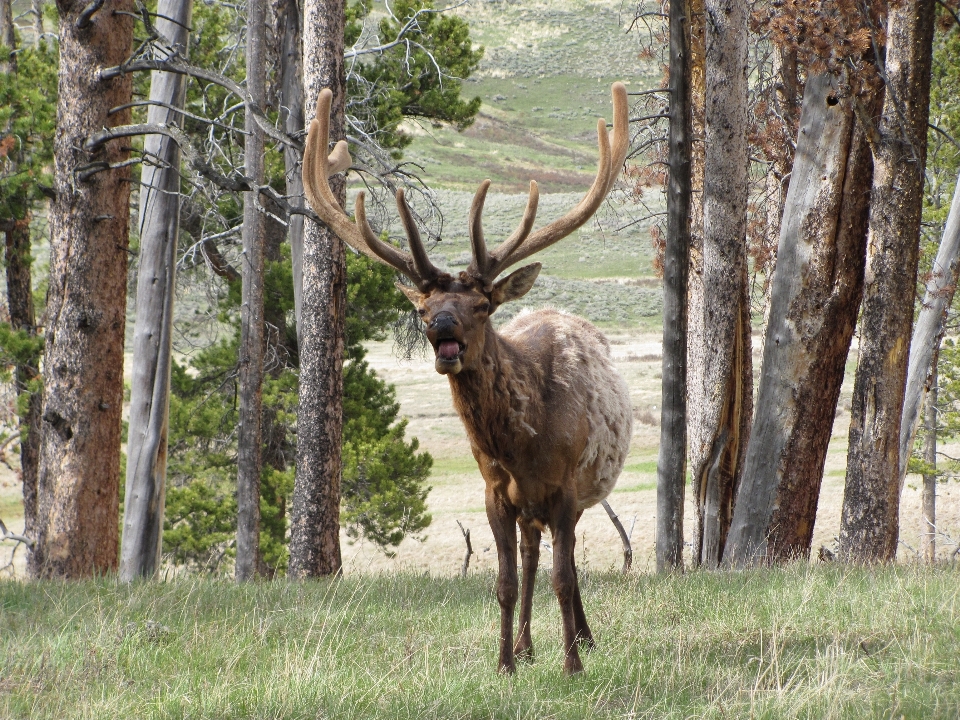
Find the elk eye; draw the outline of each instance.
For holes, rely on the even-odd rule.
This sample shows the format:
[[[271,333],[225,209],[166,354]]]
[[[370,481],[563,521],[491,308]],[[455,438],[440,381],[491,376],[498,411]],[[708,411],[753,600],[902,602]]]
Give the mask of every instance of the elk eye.
[[[424,308],[419,308],[417,311],[419,316],[422,318],[427,314],[427,310]]]
[[[481,304],[476,307],[478,312],[489,313],[491,308],[490,302],[485,302]]]

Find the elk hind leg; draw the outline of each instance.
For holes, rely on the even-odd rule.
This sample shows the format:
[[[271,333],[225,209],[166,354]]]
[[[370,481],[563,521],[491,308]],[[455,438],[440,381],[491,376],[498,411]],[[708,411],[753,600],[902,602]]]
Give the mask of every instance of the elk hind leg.
[[[578,592],[573,559],[575,540],[575,514],[572,501],[564,504],[557,516],[557,521],[553,523],[553,567],[552,576],[554,590],[560,606],[563,629],[563,644],[565,655],[563,670],[567,675],[582,672],[583,667],[578,650],[578,632],[575,606]]]
[[[518,522],[521,533],[520,551],[522,564],[522,578],[518,634],[514,646],[514,651],[517,657],[529,661],[533,660],[533,649],[531,633],[532,605],[535,581],[539,558],[541,535],[541,530],[533,525],[530,521],[520,518]]]
[[[584,612],[579,585],[578,576],[573,553],[571,553],[571,563],[573,567],[574,591],[574,597],[573,604],[577,643],[583,649],[589,650],[596,646]],[[577,514],[577,522],[582,514],[582,512]],[[575,533],[574,535],[574,546],[575,544]]]

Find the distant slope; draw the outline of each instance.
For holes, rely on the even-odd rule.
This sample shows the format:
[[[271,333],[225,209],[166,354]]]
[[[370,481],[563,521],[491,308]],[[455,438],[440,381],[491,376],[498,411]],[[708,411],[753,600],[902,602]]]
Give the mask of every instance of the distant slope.
[[[623,5],[619,0],[557,0],[536,3],[495,0],[473,0],[455,11],[470,23],[472,38],[487,49],[478,73],[464,84],[464,94],[480,96],[484,103],[476,123],[462,134],[450,128],[408,127],[417,136],[405,157],[424,166],[424,177],[431,186],[472,191],[480,181],[490,177],[497,192],[525,192],[530,178],[538,180],[544,193],[584,190],[590,185],[596,160],[596,117],[610,117],[609,83],[622,79],[632,90],[656,87],[660,74],[654,62],[639,59],[639,34],[626,32],[632,19],[632,4]]]

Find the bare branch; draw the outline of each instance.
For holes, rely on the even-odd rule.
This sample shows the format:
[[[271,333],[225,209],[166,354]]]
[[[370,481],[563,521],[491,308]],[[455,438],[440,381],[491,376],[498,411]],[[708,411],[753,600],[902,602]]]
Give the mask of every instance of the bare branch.
[[[463,526],[458,519],[457,523],[460,528],[465,540],[466,546],[466,552],[461,570],[461,576],[466,578],[471,555],[474,554],[472,547],[470,536],[470,530],[463,527]]]
[[[136,59],[118,66],[101,69],[97,76],[100,81],[107,80],[132,72],[144,70],[155,70],[186,75],[221,86],[243,99],[246,110],[250,112],[263,132],[273,140],[297,149],[302,153],[304,144],[275,127],[266,116],[262,109],[253,102],[245,88],[225,76],[184,62],[178,56],[173,56],[168,60]]]
[[[623,546],[624,562],[622,570],[623,574],[627,574],[632,566],[632,549],[630,539],[618,517],[606,499],[603,499],[601,503],[618,532]]]

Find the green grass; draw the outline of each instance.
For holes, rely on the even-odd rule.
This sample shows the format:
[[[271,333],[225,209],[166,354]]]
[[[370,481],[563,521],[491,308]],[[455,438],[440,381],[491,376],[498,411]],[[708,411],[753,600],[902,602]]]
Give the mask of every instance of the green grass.
[[[8,493],[0,494],[0,517],[5,523],[9,523],[23,516],[23,501],[22,496],[19,492],[7,494]]]
[[[582,582],[585,603],[599,647],[585,658],[586,673],[573,679],[562,678],[558,611],[543,575],[538,583],[533,625],[537,661],[520,667],[515,678],[495,674],[497,610],[491,574],[452,579],[396,575],[299,584],[280,582],[242,586],[193,578],[123,587],[110,580],[70,583],[0,583],[0,718],[490,718],[956,718],[960,709],[960,586],[955,568],[903,566],[877,569],[798,565],[776,570],[658,576],[591,574]]]

